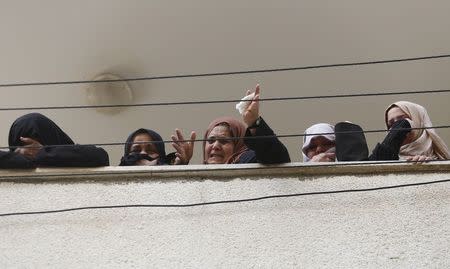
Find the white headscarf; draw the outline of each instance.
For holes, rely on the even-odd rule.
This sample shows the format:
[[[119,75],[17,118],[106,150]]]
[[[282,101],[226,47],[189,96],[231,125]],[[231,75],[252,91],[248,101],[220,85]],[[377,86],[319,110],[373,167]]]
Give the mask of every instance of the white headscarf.
[[[421,130],[413,130],[414,138],[413,142],[402,146],[399,155],[400,159],[405,159],[410,156],[423,155],[439,159],[450,159],[450,153],[448,148],[444,141],[440,138],[434,129],[423,129]],[[405,101],[400,101],[392,104],[386,109],[385,116],[386,127],[388,124],[388,112],[391,108],[396,107],[400,108],[412,121],[411,128],[417,128],[432,127],[432,123],[426,110],[424,107],[414,103]]]
[[[321,136],[329,140],[330,141],[335,141],[334,128],[334,126],[330,124],[326,123],[320,123],[313,125],[306,129],[304,134],[308,136],[303,136],[303,143],[302,150],[303,158],[303,162],[307,162],[311,160],[306,156],[307,150],[310,147],[311,141],[313,138]],[[333,134],[315,135],[308,135],[310,134],[320,134],[323,133],[331,133]]]

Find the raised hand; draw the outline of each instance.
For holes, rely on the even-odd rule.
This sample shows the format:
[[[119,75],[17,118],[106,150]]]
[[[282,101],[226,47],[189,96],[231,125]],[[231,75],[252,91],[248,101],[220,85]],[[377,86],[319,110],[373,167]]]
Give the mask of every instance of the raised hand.
[[[175,154],[176,156],[174,164],[177,165],[184,165],[188,164],[193,155],[194,145],[194,141],[196,137],[196,133],[192,130],[190,138],[189,140],[185,140],[181,130],[177,129],[175,129],[176,135],[172,135],[171,137],[173,141],[171,144],[175,148],[176,152]]]
[[[253,125],[255,123],[259,116],[259,108],[260,90],[260,86],[258,83],[255,88],[255,95],[251,101],[249,102],[251,102],[247,109],[244,111],[243,116],[243,121],[249,126]],[[252,93],[249,89],[246,94],[247,95],[251,94]]]

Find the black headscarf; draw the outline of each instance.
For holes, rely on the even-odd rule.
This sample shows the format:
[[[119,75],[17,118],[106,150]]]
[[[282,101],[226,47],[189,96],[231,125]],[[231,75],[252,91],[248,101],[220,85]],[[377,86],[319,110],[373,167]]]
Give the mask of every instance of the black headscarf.
[[[70,137],[63,131],[51,120],[45,116],[41,114],[37,113],[31,113],[22,116],[15,120],[10,129],[9,134],[9,141],[10,151],[14,151],[16,146],[23,146],[23,144],[19,137],[27,137],[36,140],[40,143],[45,146],[54,145],[73,145],[74,143]]]
[[[140,128],[129,135],[126,141],[124,148],[124,155],[121,159],[121,161],[119,165],[123,166],[130,165],[135,165],[136,162],[142,159],[147,159],[147,157],[139,154],[130,154],[130,150],[134,139],[136,135],[141,134],[148,134],[151,138],[154,144],[159,155],[158,165],[166,164],[166,157],[165,146],[162,137],[156,132],[152,130],[148,129]]]
[[[24,146],[19,137],[27,137],[36,140],[45,147],[39,150],[33,160],[28,160],[33,162],[33,165],[40,166],[55,167],[90,167],[105,166],[109,165],[109,158],[107,153],[104,149],[96,147],[92,145],[75,145],[71,138],[63,131],[51,120],[42,114],[36,113],[30,113],[18,118],[11,126],[9,134],[9,145],[11,153],[18,147]],[[24,156],[18,157],[26,159]],[[25,166],[21,162],[20,166]],[[10,166],[13,164],[7,164]]]

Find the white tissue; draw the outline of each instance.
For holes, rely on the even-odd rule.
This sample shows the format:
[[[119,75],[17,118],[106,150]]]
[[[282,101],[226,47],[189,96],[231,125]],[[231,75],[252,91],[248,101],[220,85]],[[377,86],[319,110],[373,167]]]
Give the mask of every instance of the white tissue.
[[[246,96],[241,99],[241,103],[240,101],[235,107],[237,109],[242,116],[244,112],[245,112],[251,103],[251,101],[254,97],[255,95],[254,93],[250,93],[252,94]]]

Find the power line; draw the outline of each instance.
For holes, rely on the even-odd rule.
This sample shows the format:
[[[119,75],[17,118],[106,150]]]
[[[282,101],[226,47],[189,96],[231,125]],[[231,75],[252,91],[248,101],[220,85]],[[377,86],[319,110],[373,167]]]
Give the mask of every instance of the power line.
[[[104,108],[140,107],[163,106],[192,105],[212,104],[225,103],[231,103],[240,102],[242,99],[233,99],[229,100],[216,100],[194,101],[165,102],[143,103],[138,104],[94,105],[85,105],[63,106],[48,106],[26,107],[20,107],[0,108],[0,111],[12,111],[35,110],[50,110],[73,109],[81,109]],[[441,90],[436,90],[408,91],[387,92],[369,93],[341,94],[335,95],[302,96],[292,97],[281,97],[261,98],[258,100],[262,102],[267,101],[278,101],[301,100],[324,99],[342,98],[363,97],[383,96],[417,94],[427,94],[446,93],[450,92],[450,89],[445,90]]]
[[[32,82],[24,83],[10,83],[0,84],[0,87],[10,87],[33,86],[65,85],[72,84],[102,83],[109,82],[126,82],[137,81],[160,80],[168,79],[191,78],[238,75],[262,73],[280,72],[302,70],[316,69],[340,67],[356,66],[393,63],[437,59],[450,57],[450,54],[444,54],[442,55],[438,55],[406,58],[402,58],[383,60],[368,61],[345,63],[332,64],[316,65],[293,67],[262,69],[238,71],[220,72],[207,73],[189,74],[154,76],[118,79],[100,80],[85,80],[63,81]]]
[[[389,131],[385,129],[376,129],[374,130],[351,131],[331,132],[313,133],[307,134],[303,133],[299,134],[273,135],[259,136],[253,136],[246,137],[244,138],[252,140],[255,139],[281,138],[305,137],[308,136],[319,136],[339,134],[365,133],[384,133]],[[120,146],[130,144],[146,144],[150,142],[108,142],[110,143],[102,143],[80,144],[75,144],[81,146]],[[427,127],[407,128],[400,128],[395,130],[399,131],[403,129],[412,130],[442,129],[450,128],[450,125],[442,125],[440,126]],[[73,147],[73,144],[68,144],[64,145],[46,145],[33,147],[32,145],[27,148],[39,148],[62,147]],[[207,139],[196,139],[192,140],[186,139],[179,142],[204,142],[209,140]],[[166,144],[175,142],[172,140],[165,140],[161,141],[151,141],[151,143],[157,144],[162,143]],[[24,147],[25,146],[2,146],[0,149],[12,149]],[[230,137],[229,140],[236,140],[243,139],[244,137]]]
[[[376,187],[372,188],[350,189],[327,191],[311,192],[288,194],[283,194],[264,196],[252,198],[225,200],[206,202],[179,204],[140,204],[118,205],[92,206],[69,208],[52,210],[36,211],[20,212],[4,213],[0,214],[0,217],[16,216],[23,215],[33,215],[46,214],[61,213],[65,212],[86,210],[107,209],[130,208],[183,208],[203,206],[223,204],[253,202],[263,200],[284,198],[305,196],[324,195],[330,194],[351,193],[366,192],[411,187],[420,186],[450,182],[450,179],[446,179],[442,180],[439,180],[423,182]]]

